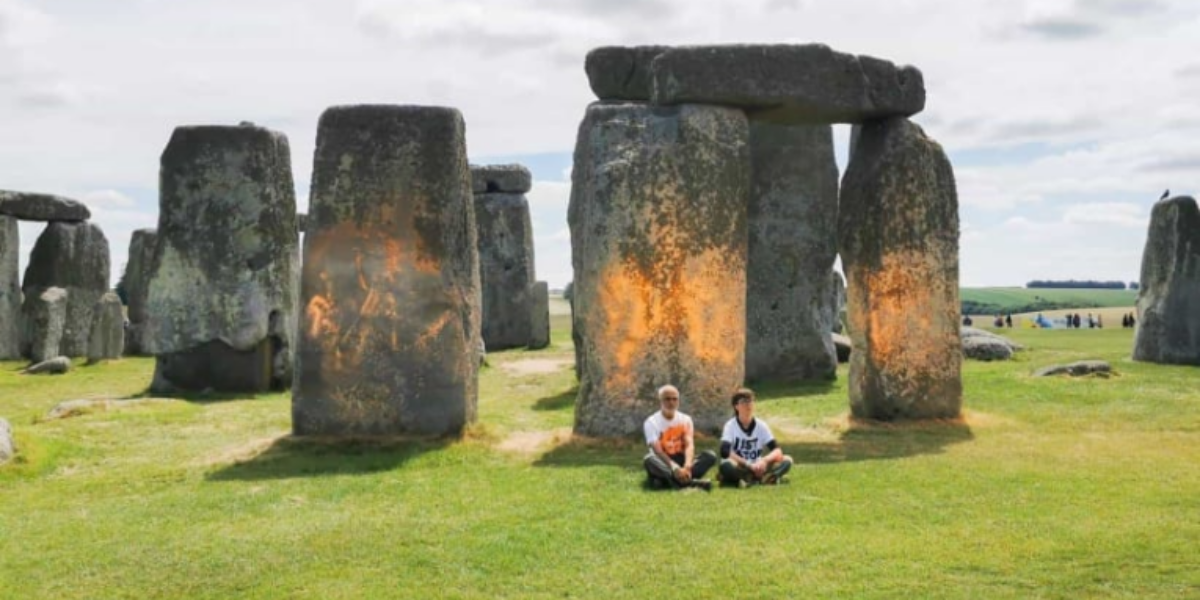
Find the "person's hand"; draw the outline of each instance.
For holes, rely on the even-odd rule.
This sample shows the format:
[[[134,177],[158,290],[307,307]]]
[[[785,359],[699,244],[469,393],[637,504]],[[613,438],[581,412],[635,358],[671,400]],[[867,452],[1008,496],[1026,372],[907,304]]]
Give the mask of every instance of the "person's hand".
[[[682,484],[686,484],[690,482],[692,475],[690,469],[680,467],[675,470],[674,474],[675,478],[678,482]]]
[[[751,469],[754,474],[756,478],[762,478],[766,471],[766,462],[760,459],[751,464]]]

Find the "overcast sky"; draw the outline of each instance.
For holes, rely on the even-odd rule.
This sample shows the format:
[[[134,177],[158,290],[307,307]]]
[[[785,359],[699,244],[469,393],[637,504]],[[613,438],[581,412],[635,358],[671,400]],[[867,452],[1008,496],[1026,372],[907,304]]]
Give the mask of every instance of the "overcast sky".
[[[566,213],[574,136],[587,104],[593,100],[583,69],[585,52],[600,45],[822,42],[840,51],[868,54],[919,67],[926,77],[927,108],[913,119],[944,146],[956,168],[962,225],[961,281],[964,286],[1021,285],[1032,279],[1137,279],[1150,209],[1165,187],[1177,194],[1200,194],[1200,3],[1195,0],[650,0],[471,1],[467,0],[0,0],[0,189],[51,192],[86,201],[111,242],[114,277],[126,260],[130,231],[156,225],[158,158],[175,125],[234,124],[246,119],[286,133],[291,142],[299,206],[306,209],[317,118],[326,106],[351,103],[431,104],[458,107],[465,117],[471,162],[523,162],[534,171],[533,208],[538,276],[557,288],[571,279]],[[23,262],[42,226],[21,224]],[[845,144],[846,128],[837,127],[838,144]]]

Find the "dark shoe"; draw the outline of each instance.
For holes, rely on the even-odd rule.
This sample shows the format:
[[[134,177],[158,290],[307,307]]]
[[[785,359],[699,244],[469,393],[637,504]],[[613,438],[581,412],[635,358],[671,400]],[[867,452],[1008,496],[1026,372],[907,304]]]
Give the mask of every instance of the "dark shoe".
[[[712,482],[709,480],[704,480],[693,480],[690,485],[692,487],[698,488],[703,490],[707,492],[711,491],[712,487]]]

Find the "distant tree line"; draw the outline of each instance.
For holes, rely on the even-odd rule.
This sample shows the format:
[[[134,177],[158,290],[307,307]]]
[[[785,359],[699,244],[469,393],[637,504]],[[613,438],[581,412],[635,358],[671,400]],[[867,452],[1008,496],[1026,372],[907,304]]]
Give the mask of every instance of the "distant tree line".
[[[1027,283],[1026,288],[1087,289],[1115,289],[1122,290],[1126,289],[1126,283],[1122,281],[1068,280],[1063,281],[1047,280],[1035,280]],[[1133,288],[1130,289],[1136,289],[1136,282]]]

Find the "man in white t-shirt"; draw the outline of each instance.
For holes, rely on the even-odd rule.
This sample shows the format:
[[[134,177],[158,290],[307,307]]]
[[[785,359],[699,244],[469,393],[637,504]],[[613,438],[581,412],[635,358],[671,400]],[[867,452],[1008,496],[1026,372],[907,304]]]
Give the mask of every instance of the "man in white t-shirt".
[[[694,487],[711,490],[711,482],[702,479],[705,474],[717,461],[716,454],[710,450],[696,456],[694,442],[694,426],[691,418],[678,410],[680,403],[680,395],[678,389],[671,385],[664,385],[656,392],[662,408],[644,421],[644,432],[649,451],[643,462],[652,485],[675,487]]]
[[[783,454],[767,424],[754,417],[755,396],[752,390],[743,387],[734,393],[731,399],[736,415],[725,424],[721,439],[721,462],[718,475],[723,484],[743,486],[754,483],[775,484],[789,471],[793,463],[792,458]]]

